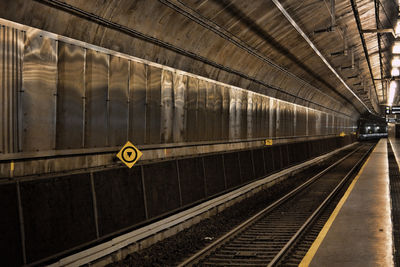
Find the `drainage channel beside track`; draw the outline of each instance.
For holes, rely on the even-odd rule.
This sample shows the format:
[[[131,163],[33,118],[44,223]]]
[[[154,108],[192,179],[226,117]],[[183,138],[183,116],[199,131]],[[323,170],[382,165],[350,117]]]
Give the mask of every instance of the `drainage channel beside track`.
[[[256,266],[297,265],[318,234],[318,229],[322,227],[329,216],[329,210],[333,207],[336,199],[340,196],[341,192],[354,176],[374,146],[374,144],[368,143],[358,147],[336,162],[320,172],[304,183],[279,199],[209,245],[181,263],[180,266],[214,266],[218,265],[227,266]]]

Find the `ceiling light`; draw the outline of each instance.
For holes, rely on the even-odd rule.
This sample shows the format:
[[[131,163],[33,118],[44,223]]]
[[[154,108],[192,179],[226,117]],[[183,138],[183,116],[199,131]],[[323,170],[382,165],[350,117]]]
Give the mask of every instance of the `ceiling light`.
[[[393,54],[400,54],[400,42],[398,41],[397,40],[394,44],[393,48],[392,50]]]
[[[394,57],[391,63],[392,63],[392,67],[395,68],[400,67],[400,58],[398,57]]]
[[[395,27],[395,33],[396,37],[400,35],[400,21],[398,18],[398,20]]]
[[[390,84],[389,88],[389,92],[388,105],[390,105],[390,107],[393,103],[394,98],[396,91],[397,83],[395,81],[391,81]]]
[[[393,68],[391,71],[391,75],[392,77],[399,76],[400,74],[400,70],[397,68]]]

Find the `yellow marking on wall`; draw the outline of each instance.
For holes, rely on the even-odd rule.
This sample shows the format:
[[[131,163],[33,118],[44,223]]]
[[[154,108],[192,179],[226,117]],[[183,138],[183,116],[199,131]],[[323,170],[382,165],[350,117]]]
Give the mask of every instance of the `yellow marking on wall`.
[[[271,139],[266,139],[265,141],[265,145],[270,146],[273,144],[273,140]]]
[[[12,173],[13,172],[15,167],[14,165],[14,161],[11,161],[10,165],[10,169]]]
[[[360,171],[354,179],[349,187],[337,205],[335,209],[331,215],[321,231],[315,240],[305,256],[299,265],[301,267],[309,266],[312,260],[320,246],[322,242],[326,236],[333,223],[342,207],[346,201],[358,180],[362,173],[370,158],[371,157],[369,157],[360,170]]]

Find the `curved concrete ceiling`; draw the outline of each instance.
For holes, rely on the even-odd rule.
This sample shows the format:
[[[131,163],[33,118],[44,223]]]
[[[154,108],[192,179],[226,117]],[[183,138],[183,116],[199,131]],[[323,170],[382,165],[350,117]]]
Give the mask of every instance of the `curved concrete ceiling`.
[[[243,1],[235,0],[112,0],[61,0],[0,0],[3,7],[0,11],[0,17],[152,61],[281,99],[323,110],[333,110],[355,117],[369,109],[380,112],[379,105],[386,102],[384,82],[373,80],[389,76],[390,50],[393,40],[391,34],[380,34],[380,51],[377,34],[363,34],[367,52],[365,53],[356,18],[358,17],[362,28],[367,29],[377,28],[374,1],[366,0],[336,0],[336,26],[334,32],[313,33],[317,30],[329,28],[331,22],[330,9],[330,1],[310,0],[280,0],[282,5],[348,85],[364,103],[364,105],[352,94],[327,66],[272,2],[268,0]],[[397,6],[394,0],[375,0],[379,3],[379,28],[392,27],[397,15]],[[351,54],[331,56],[331,53],[343,51],[345,37],[349,48],[354,47],[355,68],[348,68],[352,62]]]

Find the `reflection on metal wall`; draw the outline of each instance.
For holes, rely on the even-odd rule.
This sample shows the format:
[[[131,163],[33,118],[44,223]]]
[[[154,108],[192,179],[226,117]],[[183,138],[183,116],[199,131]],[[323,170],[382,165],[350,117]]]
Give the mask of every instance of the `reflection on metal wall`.
[[[27,32],[24,48],[24,58],[22,67],[23,79],[21,99],[22,109],[22,151],[28,151],[51,150],[55,149],[55,131],[56,105],[57,83],[57,41],[43,36],[37,31]]]
[[[109,98],[108,91],[109,55],[92,50],[88,50],[86,56],[85,83],[85,132],[84,143],[86,148],[99,147],[107,146],[108,132],[108,106]]]
[[[4,26],[0,31],[0,63],[3,70],[0,74],[1,82],[0,107],[0,153],[10,153],[20,151],[36,151],[119,146],[129,140],[138,145],[149,144],[194,142],[334,134],[351,131],[356,122],[337,113],[327,113],[283,101],[170,68],[74,41],[69,39],[57,40],[37,30],[30,30],[25,33]]]
[[[108,146],[119,146],[125,144],[128,137],[129,93],[129,60],[118,57],[112,56],[110,58],[108,91],[109,89],[108,98],[109,107],[108,118]]]
[[[0,153],[10,153],[18,151],[18,137],[19,135],[17,121],[18,113],[19,99],[18,94],[20,93],[22,86],[22,74],[21,67],[23,56],[23,52],[25,33],[19,30],[14,29],[4,26],[0,28],[0,108]]]
[[[84,119],[84,86],[85,82],[84,71],[85,67],[84,66],[86,50],[77,46],[59,42],[58,53],[58,76],[57,99],[56,137],[56,149],[64,149],[79,148],[83,147]],[[69,129],[75,129],[72,131]]]

